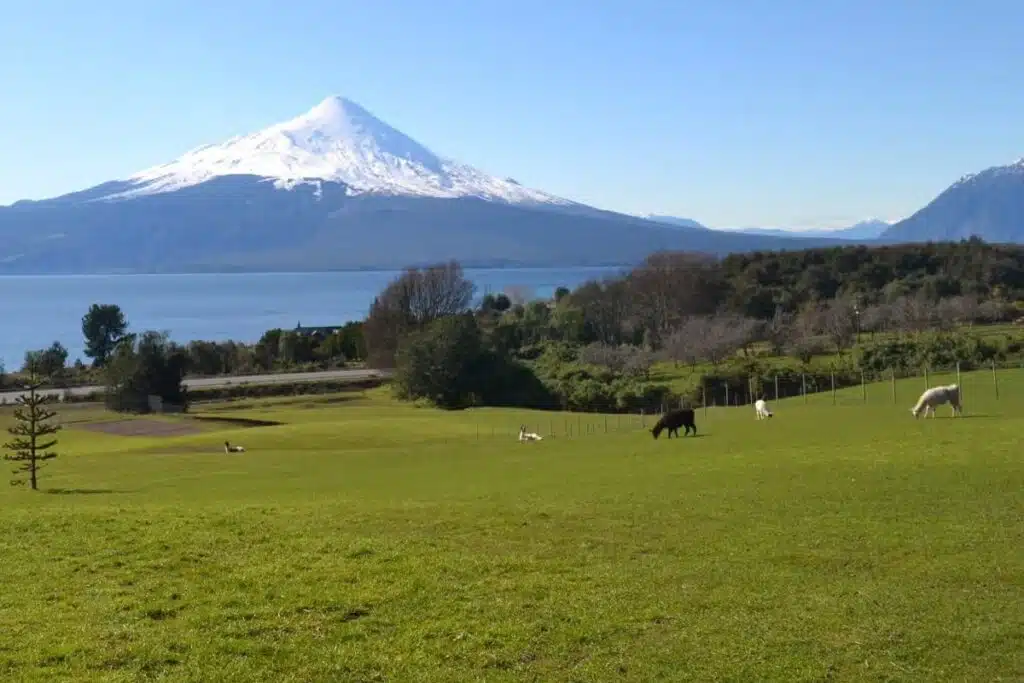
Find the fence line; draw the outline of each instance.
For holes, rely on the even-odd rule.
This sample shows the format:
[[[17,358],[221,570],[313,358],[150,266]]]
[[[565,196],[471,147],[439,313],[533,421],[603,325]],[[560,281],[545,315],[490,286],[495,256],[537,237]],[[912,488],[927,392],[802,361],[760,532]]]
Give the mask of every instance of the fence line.
[[[730,390],[728,382],[722,382],[721,392],[715,392],[712,383],[702,382],[699,403],[683,400],[683,404],[701,410],[706,419],[709,408],[752,405],[758,394],[767,395],[767,386],[774,389],[770,398],[786,399],[801,398],[808,403],[815,394],[835,405],[878,404],[879,399],[888,405],[912,404],[924,389],[944,384],[957,383],[965,397],[985,391],[997,401],[1004,398],[1000,385],[1000,371],[1024,370],[1020,364],[991,362],[984,366],[966,370],[959,364],[943,367],[922,367],[917,372],[894,369],[878,372],[857,371],[858,383],[842,385],[837,379],[842,373],[830,372],[825,379],[812,373],[800,373],[795,377],[787,377],[784,373],[747,376],[747,391],[737,391],[735,383]],[[631,413],[611,413],[580,411],[561,411],[524,419],[526,428],[548,438],[580,439],[597,435],[648,430],[661,413],[674,406],[663,406],[659,414],[642,410]],[[478,441],[489,427],[491,437],[514,438],[518,433],[518,425],[497,428],[492,423],[482,429],[478,421],[476,435]],[[899,384],[901,380],[921,379],[920,385],[911,390]],[[728,396],[729,404],[715,402],[714,395]],[[840,398],[841,390],[848,391]],[[855,391],[859,382],[860,392]]]

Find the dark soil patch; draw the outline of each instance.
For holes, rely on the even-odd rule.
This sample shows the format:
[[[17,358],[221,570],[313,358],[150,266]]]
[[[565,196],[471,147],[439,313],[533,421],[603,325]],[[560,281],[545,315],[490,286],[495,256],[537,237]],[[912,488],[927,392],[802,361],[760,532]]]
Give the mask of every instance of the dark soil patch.
[[[223,444],[219,443],[208,447],[194,444],[186,445],[175,445],[161,446],[154,448],[150,448],[145,451],[146,455],[207,455],[213,452],[218,452],[223,453]]]
[[[248,428],[278,426],[284,423],[275,421],[246,418],[211,416],[193,416],[191,419],[199,421],[219,423]]]
[[[195,425],[182,422],[166,422],[157,420],[139,419],[83,423],[77,428],[120,436],[169,437],[187,436],[202,433],[201,429]]]

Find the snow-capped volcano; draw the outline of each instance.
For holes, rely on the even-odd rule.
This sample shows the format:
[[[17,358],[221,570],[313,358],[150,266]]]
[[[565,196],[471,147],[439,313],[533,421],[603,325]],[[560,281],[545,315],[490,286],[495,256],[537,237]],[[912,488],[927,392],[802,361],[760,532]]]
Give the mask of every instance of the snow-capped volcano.
[[[169,163],[143,170],[126,179],[131,187],[108,198],[127,198],[174,191],[199,184],[220,176],[251,175],[271,180],[278,189],[326,181],[343,183],[351,194],[399,195],[444,198],[476,197],[501,202],[569,205],[573,203],[546,193],[524,187],[513,181],[496,177],[464,164],[440,157],[421,144],[380,120],[355,102],[339,96],[330,96],[301,116],[248,135],[236,137],[222,144],[201,146]]]
[[[657,251],[682,249],[720,255],[741,251],[813,247],[815,240],[725,233],[698,227],[670,226],[562,199],[440,156],[382,121],[357,104],[340,97],[330,97],[300,116],[254,133],[194,149],[173,162],[57,197],[0,207],[0,274],[163,272],[305,271],[376,268],[389,270],[456,259],[467,267],[556,267],[635,264]]]

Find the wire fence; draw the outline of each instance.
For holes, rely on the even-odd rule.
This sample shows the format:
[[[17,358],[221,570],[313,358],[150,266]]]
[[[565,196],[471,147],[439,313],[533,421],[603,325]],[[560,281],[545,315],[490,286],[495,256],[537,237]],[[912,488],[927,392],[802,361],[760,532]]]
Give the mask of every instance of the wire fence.
[[[692,407],[705,419],[710,409],[750,406],[760,397],[770,402],[788,399],[819,406],[825,405],[842,406],[887,405],[911,408],[924,390],[937,386],[956,384],[960,386],[962,400],[965,406],[980,402],[1016,400],[1024,381],[1016,381],[1008,376],[1016,370],[1024,380],[1024,361],[1009,362],[991,362],[983,367],[959,363],[944,367],[923,367],[917,370],[903,368],[872,372],[857,372],[853,382],[848,371],[805,373],[763,373],[747,377],[745,385],[737,388],[735,380],[707,380],[701,388],[701,402],[682,400],[680,406],[664,405],[660,413],[679,407]],[[650,429],[661,415],[644,411],[633,413],[606,414],[596,412],[562,411],[539,417],[535,412],[524,418],[522,424],[526,430],[548,438],[573,439]],[[477,437],[516,437],[520,426],[477,424]]]
[[[946,367],[923,367],[919,369],[896,368],[880,371],[854,371],[846,370],[799,373],[766,373],[747,376],[742,386],[737,387],[735,380],[708,380],[701,387],[703,407],[729,407],[753,404],[759,397],[767,400],[799,399],[820,404],[823,400],[838,405],[914,402],[925,389],[937,386],[957,384],[966,400],[973,395],[998,400],[1005,391],[1000,387],[1000,376],[1010,372],[1024,370],[1024,361],[1003,362],[991,361],[983,366],[956,363]]]

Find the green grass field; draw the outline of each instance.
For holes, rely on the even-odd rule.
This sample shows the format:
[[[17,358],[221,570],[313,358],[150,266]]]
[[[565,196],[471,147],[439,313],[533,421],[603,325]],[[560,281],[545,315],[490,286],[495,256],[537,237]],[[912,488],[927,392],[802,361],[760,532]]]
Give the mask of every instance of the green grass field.
[[[889,384],[871,385],[866,403],[859,389],[777,403],[772,421],[757,423],[751,407],[698,411],[699,438],[653,440],[636,417],[577,416],[488,409],[450,413],[393,404],[384,392],[206,406],[201,414],[281,423],[253,428],[205,420],[198,434],[164,437],[122,436],[94,431],[104,415],[82,407],[63,410],[62,456],[43,472],[42,491],[0,490],[0,680],[9,681],[787,681],[1021,681],[1024,677],[1024,372],[1002,374],[999,400],[986,373],[964,377],[966,417],[915,421],[908,412],[924,381],[901,382],[894,405]],[[551,436],[541,443],[519,444],[514,438],[520,422]],[[227,456],[220,447],[225,438],[246,445],[247,453]]]

